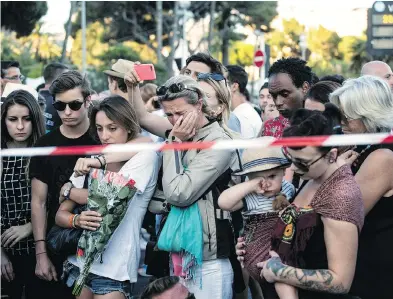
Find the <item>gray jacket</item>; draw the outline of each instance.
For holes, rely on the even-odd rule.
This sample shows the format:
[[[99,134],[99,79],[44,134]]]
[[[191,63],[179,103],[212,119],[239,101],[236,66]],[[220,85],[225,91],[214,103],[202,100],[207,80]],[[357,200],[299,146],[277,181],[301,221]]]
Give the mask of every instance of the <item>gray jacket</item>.
[[[232,165],[237,168],[239,164],[236,150],[190,150],[188,151],[165,151],[163,157],[163,189],[166,200],[172,205],[180,207],[185,207],[190,205],[197,201],[203,224],[204,256],[204,260],[210,260],[218,258],[227,258],[232,250],[235,243],[229,212],[219,209],[217,202],[219,196],[228,186],[231,175],[231,169]],[[213,122],[198,130],[196,134],[193,138],[193,142],[208,141],[219,141],[232,139],[220,126],[217,122]]]

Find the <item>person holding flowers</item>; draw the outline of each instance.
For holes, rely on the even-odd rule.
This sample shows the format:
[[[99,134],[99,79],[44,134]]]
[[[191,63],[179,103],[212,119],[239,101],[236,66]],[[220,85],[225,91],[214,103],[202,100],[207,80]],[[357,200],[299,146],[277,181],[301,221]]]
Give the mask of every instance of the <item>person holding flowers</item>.
[[[61,205],[56,216],[57,225],[67,228],[73,227],[84,230],[78,244],[77,255],[69,256],[64,266],[64,280],[70,288],[75,284],[74,293],[80,299],[107,298],[117,299],[130,298],[133,284],[137,279],[137,272],[140,255],[139,234],[144,216],[151,197],[155,189],[159,167],[159,155],[153,151],[146,151],[135,154],[129,161],[107,164],[104,156],[79,159],[75,168],[75,172],[71,179],[71,189],[66,196],[60,196]],[[113,96],[106,99],[93,108],[90,118],[92,133],[97,133],[102,144],[117,144],[126,143],[137,137],[140,130],[135,112],[129,103],[119,96]],[[91,169],[89,176],[89,190],[83,189],[83,183],[85,179],[82,175],[86,173],[83,165],[88,165]],[[71,214],[77,204],[87,204],[89,210],[76,214]],[[97,163],[85,163],[84,159],[95,159]]]

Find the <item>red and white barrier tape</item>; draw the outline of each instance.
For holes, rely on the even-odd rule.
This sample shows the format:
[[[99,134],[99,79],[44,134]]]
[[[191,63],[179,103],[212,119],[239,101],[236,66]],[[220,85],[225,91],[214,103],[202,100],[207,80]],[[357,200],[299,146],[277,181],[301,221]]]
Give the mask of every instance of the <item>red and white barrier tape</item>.
[[[376,134],[358,134],[340,135],[284,138],[267,141],[262,139],[252,139],[246,140],[242,139],[211,142],[205,142],[163,143],[114,144],[103,146],[87,146],[65,147],[18,148],[6,149],[1,151],[0,156],[26,156],[30,157],[35,156],[52,156],[75,155],[87,155],[105,153],[113,153],[136,152],[150,150],[156,151],[175,150],[188,150],[199,149],[222,150],[236,149],[261,148],[272,146],[340,146],[359,145],[380,144],[393,143],[393,134],[382,133]]]

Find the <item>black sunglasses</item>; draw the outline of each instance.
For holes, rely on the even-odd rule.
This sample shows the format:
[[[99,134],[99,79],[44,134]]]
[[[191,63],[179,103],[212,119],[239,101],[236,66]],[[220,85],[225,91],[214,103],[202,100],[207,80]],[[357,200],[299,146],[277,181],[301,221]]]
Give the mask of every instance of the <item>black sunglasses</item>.
[[[314,161],[308,164],[306,164],[306,163],[294,160],[292,158],[287,151],[288,150],[284,147],[283,146],[282,151],[287,160],[294,164],[296,167],[304,173],[310,172],[309,171],[311,166],[326,156],[329,152],[328,152],[324,154]]]
[[[167,95],[168,93],[168,92],[176,94],[177,93],[179,93],[185,90],[188,90],[196,92],[199,94],[197,90],[194,89],[196,88],[190,87],[182,83],[175,83],[169,86],[170,87],[162,86],[158,87],[156,91],[157,96],[163,97]]]
[[[225,78],[222,74],[216,73],[200,73],[197,75],[197,79],[200,80],[205,80],[210,78],[216,81],[220,81],[225,80]]]
[[[60,101],[56,101],[53,103],[53,107],[58,111],[65,111],[67,104],[69,108],[74,111],[78,111],[84,103],[84,102],[85,101],[81,102],[77,100],[74,100],[74,101],[67,103],[62,102]]]

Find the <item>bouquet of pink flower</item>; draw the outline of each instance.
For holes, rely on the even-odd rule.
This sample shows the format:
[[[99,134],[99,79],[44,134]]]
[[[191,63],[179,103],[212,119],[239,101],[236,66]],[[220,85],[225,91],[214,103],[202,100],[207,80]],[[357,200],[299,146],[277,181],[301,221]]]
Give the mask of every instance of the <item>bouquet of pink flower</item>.
[[[90,171],[89,188],[87,210],[96,211],[101,214],[102,220],[99,228],[95,231],[84,230],[79,240],[77,251],[77,259],[83,263],[79,278],[76,282],[73,291],[73,295],[79,296],[82,290],[91,267],[94,262],[102,255],[109,240],[121,222],[125,214],[129,202],[133,197],[137,190],[135,187],[135,181],[126,178],[120,174],[108,171],[97,169]]]

